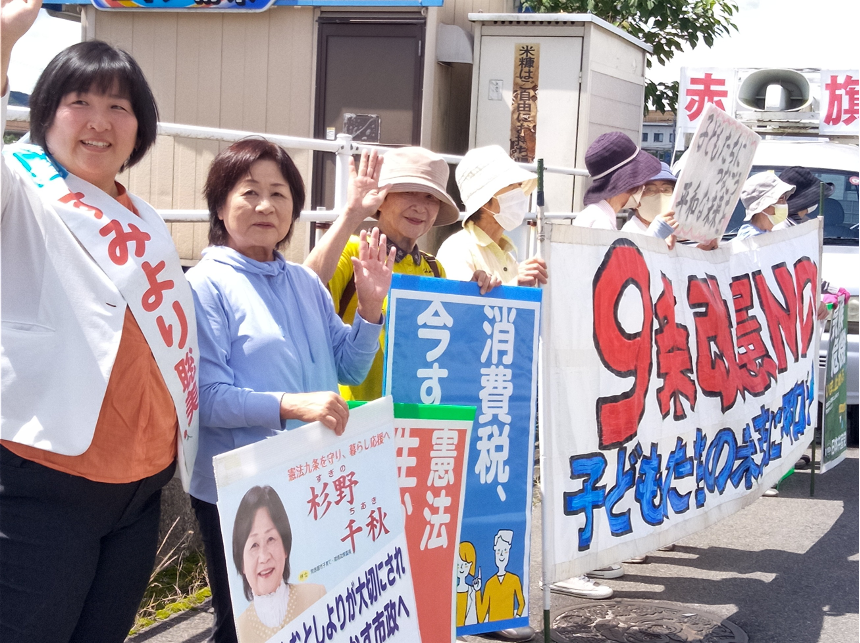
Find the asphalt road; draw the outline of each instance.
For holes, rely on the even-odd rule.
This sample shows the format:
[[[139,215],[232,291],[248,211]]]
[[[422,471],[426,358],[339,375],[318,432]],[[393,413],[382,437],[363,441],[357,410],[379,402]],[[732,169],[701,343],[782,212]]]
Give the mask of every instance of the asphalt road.
[[[860,529],[858,510],[858,449],[850,449],[846,460],[830,472],[816,476],[815,496],[809,496],[810,472],[797,472],[782,484],[779,497],[758,499],[755,503],[715,525],[679,542],[674,552],[656,552],[650,555],[648,564],[625,566],[625,577],[604,582],[615,590],[615,599],[634,599],[677,603],[729,620],[747,633],[750,643],[858,643],[860,632],[858,617],[858,572]],[[189,611],[128,640],[135,643],[198,643],[206,640],[212,617],[205,609]],[[529,617],[534,628],[540,631],[543,620],[539,582],[541,566],[540,537],[540,506],[534,505]],[[552,594],[552,615],[553,619],[571,607],[578,599]],[[465,637],[470,642],[486,640],[479,637]]]

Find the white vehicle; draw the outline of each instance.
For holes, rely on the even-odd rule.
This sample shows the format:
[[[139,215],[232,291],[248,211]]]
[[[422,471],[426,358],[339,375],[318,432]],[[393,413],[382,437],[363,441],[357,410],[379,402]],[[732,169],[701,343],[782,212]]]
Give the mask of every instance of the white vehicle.
[[[849,303],[847,386],[848,418],[848,444],[856,447],[858,439],[858,356],[858,298],[860,294],[860,248],[858,244],[858,189],[860,182],[860,153],[857,146],[828,142],[824,140],[786,137],[780,139],[760,141],[750,174],[771,170],[778,174],[790,166],[801,166],[807,168],[821,180],[835,185],[834,193],[824,204],[822,279],[837,287],[845,288],[851,295]],[[819,400],[822,401],[829,336],[829,322],[822,337],[819,359]],[[744,210],[739,202],[727,227],[726,237],[732,238],[743,222]],[[810,217],[822,216],[820,212],[814,211]]]

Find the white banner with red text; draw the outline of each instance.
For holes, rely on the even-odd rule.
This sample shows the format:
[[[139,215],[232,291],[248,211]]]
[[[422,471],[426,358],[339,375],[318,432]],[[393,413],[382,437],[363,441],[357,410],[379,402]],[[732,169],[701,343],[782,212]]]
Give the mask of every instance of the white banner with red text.
[[[545,294],[540,400],[542,477],[549,580],[553,582],[646,553],[706,527],[748,505],[789,471],[811,441],[816,423],[815,378],[818,349],[819,223],[814,221],[789,229],[731,242],[711,252],[679,244],[671,251],[661,239],[560,225],[550,225],[543,253],[554,275]]]

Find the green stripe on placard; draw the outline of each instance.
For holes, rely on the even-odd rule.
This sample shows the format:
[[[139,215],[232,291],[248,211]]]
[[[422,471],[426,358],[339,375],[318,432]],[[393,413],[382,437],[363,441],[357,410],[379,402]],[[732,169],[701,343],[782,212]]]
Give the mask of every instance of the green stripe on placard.
[[[436,405],[412,404],[402,404],[394,403],[394,417],[406,419],[460,420],[473,422],[476,412],[476,406]],[[367,401],[348,401],[348,408],[353,409],[365,405]]]
[[[394,414],[395,418],[412,419],[459,420],[473,422],[476,411],[476,406],[435,405],[413,404],[402,404],[394,403]]]

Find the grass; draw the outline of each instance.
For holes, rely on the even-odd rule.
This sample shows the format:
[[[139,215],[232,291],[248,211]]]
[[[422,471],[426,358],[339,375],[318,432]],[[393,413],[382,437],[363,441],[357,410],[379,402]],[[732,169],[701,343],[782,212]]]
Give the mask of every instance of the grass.
[[[166,619],[173,614],[183,612],[204,602],[211,594],[206,576],[205,561],[202,552],[187,549],[183,546],[187,543],[190,532],[175,545],[169,552],[162,554],[167,540],[177,523],[175,521],[159,546],[156,558],[158,562],[152,573],[149,584],[143,598],[130,635],[135,634],[159,621]]]

